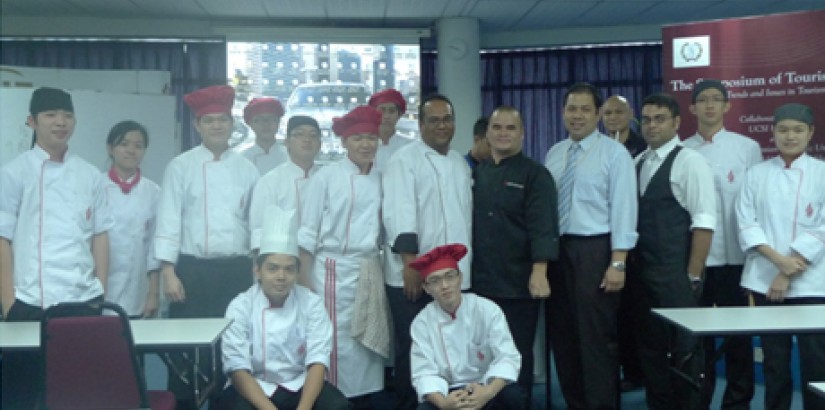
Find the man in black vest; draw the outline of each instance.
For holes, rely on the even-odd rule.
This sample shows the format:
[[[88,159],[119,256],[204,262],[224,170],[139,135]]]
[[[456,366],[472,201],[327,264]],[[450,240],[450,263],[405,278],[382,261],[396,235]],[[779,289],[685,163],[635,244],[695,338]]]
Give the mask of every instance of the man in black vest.
[[[639,281],[637,286],[640,309],[639,338],[641,363],[645,378],[647,404],[650,409],[695,409],[699,404],[699,391],[669,372],[669,366],[673,366],[694,380],[700,381],[703,364],[703,351],[698,339],[687,332],[668,325],[650,313],[650,307],[697,307],[702,285],[702,278],[715,224],[715,194],[712,170],[702,155],[682,146],[677,134],[680,122],[679,105],[671,95],[655,94],[644,99],[641,116],[642,132],[649,148],[636,159],[639,178],[639,211],[637,252],[641,262],[640,275],[628,279]]]

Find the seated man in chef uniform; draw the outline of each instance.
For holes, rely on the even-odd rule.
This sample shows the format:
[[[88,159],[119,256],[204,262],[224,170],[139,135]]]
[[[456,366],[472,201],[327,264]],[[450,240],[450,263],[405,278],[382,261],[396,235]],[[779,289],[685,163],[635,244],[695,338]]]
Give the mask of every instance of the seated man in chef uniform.
[[[513,382],[518,378],[522,359],[515,346],[505,318],[500,308],[490,300],[470,293],[461,293],[461,273],[458,268],[458,261],[466,255],[467,249],[463,244],[451,244],[438,247],[414,260],[410,265],[420,273],[425,291],[434,298],[415,318],[411,326],[412,345],[411,352],[411,369],[413,384],[420,402],[419,409],[525,409],[525,394],[519,385]]]
[[[251,288],[235,297],[229,305],[225,316],[233,320],[222,339],[223,368],[231,382],[218,400],[218,407],[224,409],[350,409],[351,405],[341,392],[324,380],[332,348],[332,327],[321,298],[296,282],[299,271],[299,252],[296,239],[297,221],[294,210],[286,211],[271,205],[265,213],[259,254],[254,265],[256,281]]]

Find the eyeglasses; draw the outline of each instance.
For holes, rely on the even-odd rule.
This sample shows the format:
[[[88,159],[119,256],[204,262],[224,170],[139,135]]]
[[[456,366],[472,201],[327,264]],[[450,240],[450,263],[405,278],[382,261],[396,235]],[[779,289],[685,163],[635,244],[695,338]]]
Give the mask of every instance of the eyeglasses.
[[[441,124],[446,125],[444,126],[449,126],[454,124],[454,117],[448,115],[444,117],[440,118],[436,117],[426,117],[424,121],[427,126],[432,127],[436,127]]]
[[[675,117],[672,116],[664,115],[657,115],[652,118],[644,116],[641,118],[641,122],[642,126],[648,126],[652,124],[661,125],[665,123],[669,120]]]
[[[452,270],[441,276],[433,277],[429,278],[424,282],[426,286],[439,286],[443,283],[452,284],[457,280],[459,276],[459,272],[456,270]]]
[[[301,132],[294,132],[288,135],[291,138],[306,140],[319,140],[321,136],[317,133],[313,132],[309,133]]]

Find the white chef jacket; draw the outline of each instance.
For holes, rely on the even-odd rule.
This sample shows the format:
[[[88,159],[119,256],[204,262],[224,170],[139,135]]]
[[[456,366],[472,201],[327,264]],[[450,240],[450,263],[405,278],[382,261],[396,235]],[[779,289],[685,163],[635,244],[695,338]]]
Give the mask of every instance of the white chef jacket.
[[[278,166],[288,161],[289,159],[285,146],[276,142],[275,144],[270,147],[269,151],[265,151],[262,147],[257,144],[255,144],[242,151],[243,156],[253,163],[261,176],[272,170]]]
[[[107,173],[103,173],[106,196],[114,221],[114,226],[109,232],[109,272],[107,278],[106,300],[120,305],[131,316],[141,315],[145,306],[147,292],[149,287],[149,280],[147,272],[160,269],[160,262],[155,258],[152,243],[154,239],[157,203],[160,195],[160,189],[157,184],[141,175],[141,180],[125,195],[119,186],[108,177]]]
[[[780,157],[775,157],[754,166],[747,172],[741,193],[736,203],[736,213],[740,229],[739,236],[742,248],[746,253],[745,265],[741,283],[742,287],[765,294],[779,271],[769,260],[755,249],[756,245],[767,244],[781,254],[788,255],[793,249],[811,263],[807,269],[791,279],[787,297],[825,297],[825,263],[822,258],[825,253],[825,213],[823,209],[825,202],[825,162],[804,154],[787,168]]]
[[[579,155],[575,173],[572,194],[573,205],[569,212],[569,230],[559,234],[592,235],[611,234],[611,248],[625,250],[634,248],[638,237],[636,230],[638,214],[638,203],[636,175],[632,159],[623,144],[622,144],[596,130],[579,142],[582,151]],[[568,138],[552,146],[546,155],[545,166],[555,179],[558,189],[567,163],[568,153],[573,140]]]
[[[347,397],[354,397],[382,390],[383,386],[384,362],[383,358],[360,343],[352,337],[352,323],[358,286],[364,260],[377,257],[380,224],[381,187],[379,173],[372,171],[366,175],[360,174],[359,168],[346,156],[335,163],[323,167],[311,177],[304,194],[298,240],[299,246],[315,256],[309,280],[314,290],[323,297],[326,309],[335,330],[329,370],[329,381]]]
[[[738,241],[738,229],[734,207],[735,200],[741,188],[746,169],[762,161],[763,157],[759,144],[750,138],[723,128],[712,136],[711,141],[707,141],[698,133],[683,141],[683,146],[697,151],[705,157],[712,169],[717,196],[716,215],[716,225],[706,264],[708,266],[742,265],[744,261],[744,255]]]
[[[713,188],[713,174],[706,158],[691,149],[683,147],[674,159],[669,177],[671,190],[676,200],[691,216],[691,229],[703,229],[714,230],[716,226],[716,192]],[[643,195],[648,184],[672,150],[678,146],[682,145],[678,137],[675,137],[654,151],[649,147],[635,158],[636,163],[644,162],[640,171],[639,182],[640,191]]]
[[[254,188],[251,202],[250,213],[251,244],[253,249],[259,249],[265,210],[270,206],[275,205],[285,210],[296,210],[300,224],[300,205],[303,192],[309,179],[319,168],[315,165],[307,172],[290,160],[289,160],[267,173],[259,179]]]
[[[99,170],[71,152],[65,152],[64,162],[53,162],[40,146],[35,145],[32,149],[21,154],[0,170],[0,235],[11,242],[15,297],[27,304],[44,308],[62,302],[85,301],[103,295],[103,287],[94,273],[94,262],[91,250],[92,236],[111,230],[113,222],[103,189],[104,180]]]
[[[249,205],[252,189],[259,176],[256,168],[240,154],[228,150],[222,153],[218,161],[214,160],[214,154],[201,144],[177,156],[170,162],[165,171],[158,210],[155,240],[155,255],[158,260],[176,263],[179,254],[185,254],[200,258],[213,258],[246,255],[250,250],[249,243],[250,235],[247,221]]]
[[[515,346],[504,314],[494,302],[471,293],[464,293],[459,307],[454,316],[443,310],[437,302],[430,302],[414,319],[411,326],[412,345],[411,350],[411,368],[413,385],[418,395],[419,401],[424,402],[426,394],[439,392],[446,397],[450,388],[463,386],[472,383],[488,384],[491,378],[500,378],[512,383],[517,380],[521,365],[521,356]]]
[[[397,133],[390,137],[387,144],[385,144],[380,140],[373,167],[379,172],[383,172],[383,171],[390,159],[398,149],[414,141],[413,139],[407,138]]]
[[[321,298],[298,284],[292,289],[282,307],[273,307],[257,282],[251,288],[235,297],[227,308],[226,317],[233,320],[222,336],[222,355],[224,372],[228,375],[237,370],[247,370],[252,374],[266,395],[271,396],[280,386],[294,392],[303,388],[307,373],[307,367],[313,364],[320,364],[328,368],[332,343],[332,327]]]
[[[440,245],[460,243],[468,247],[468,254],[458,263],[463,277],[461,288],[467,290],[471,284],[470,265],[472,258],[472,181],[471,172],[463,156],[452,149],[446,155],[442,155],[421,141],[415,141],[398,150],[384,169],[382,180],[384,195],[382,214],[387,244],[385,251],[385,281],[388,286],[403,287],[403,266],[400,255],[390,251],[398,236],[404,233],[417,233],[419,254],[423,254]]]

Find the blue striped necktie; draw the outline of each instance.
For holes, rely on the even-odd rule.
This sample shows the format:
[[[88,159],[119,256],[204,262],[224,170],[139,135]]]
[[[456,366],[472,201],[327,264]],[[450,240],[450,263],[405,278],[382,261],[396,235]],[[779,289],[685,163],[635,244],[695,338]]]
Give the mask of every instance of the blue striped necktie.
[[[570,226],[569,217],[572,206],[572,193],[575,177],[575,172],[578,159],[582,150],[578,142],[573,142],[568,150],[566,163],[559,187],[559,196],[558,200],[559,208],[559,225],[561,234],[567,233]]]

